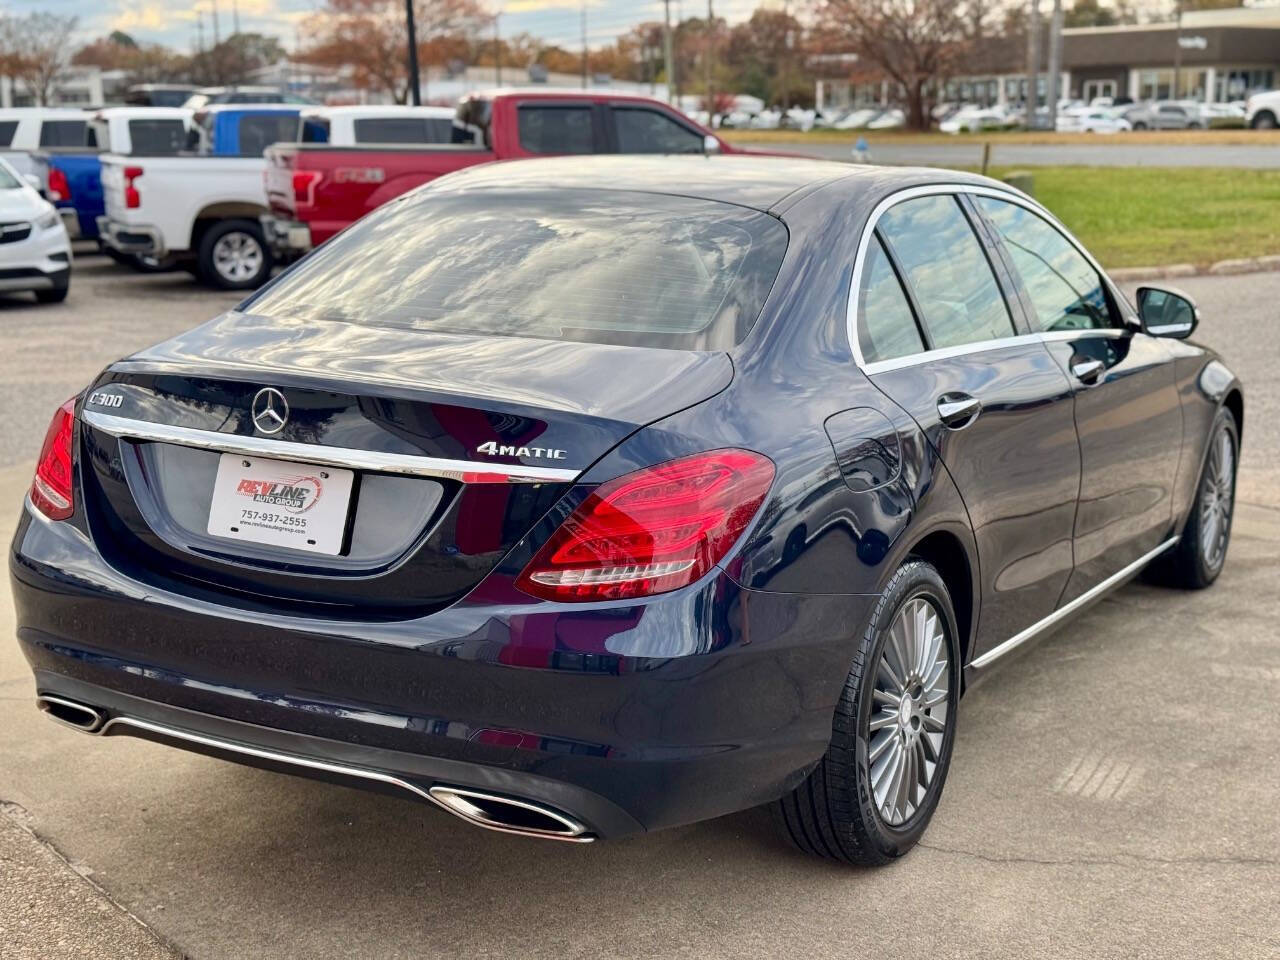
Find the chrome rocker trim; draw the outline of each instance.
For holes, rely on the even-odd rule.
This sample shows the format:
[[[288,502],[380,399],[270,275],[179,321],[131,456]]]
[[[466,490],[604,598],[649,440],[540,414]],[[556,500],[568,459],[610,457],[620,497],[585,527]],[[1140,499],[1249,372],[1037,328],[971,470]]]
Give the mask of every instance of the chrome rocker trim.
[[[437,784],[427,789],[393,775],[362,767],[313,759],[208,736],[130,716],[112,716],[99,729],[85,731],[107,737],[117,727],[129,728],[218,750],[351,778],[381,783],[405,791],[474,825],[498,832],[578,843],[590,843],[596,839],[584,825],[556,810],[531,801]],[[563,831],[508,827],[488,817],[471,815],[451,804],[446,798],[450,793],[495,801],[528,810],[564,826]]]
[[[575,480],[582,471],[575,469],[486,463],[364,450],[230,434],[125,418],[87,410],[80,414],[84,422],[95,429],[119,438],[178,444],[218,452],[294,460],[342,468],[449,479],[472,483],[567,483]]]
[[[1056,624],[1083,606],[1119,585],[1138,572],[1149,562],[1178,543],[1179,536],[1171,538],[1067,604],[994,648],[971,661],[970,667],[983,668],[1048,628]]]

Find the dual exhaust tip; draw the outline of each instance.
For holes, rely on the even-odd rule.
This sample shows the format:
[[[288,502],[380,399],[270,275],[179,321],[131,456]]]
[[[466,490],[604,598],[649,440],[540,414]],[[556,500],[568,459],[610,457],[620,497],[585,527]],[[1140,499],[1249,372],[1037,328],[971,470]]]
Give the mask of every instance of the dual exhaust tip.
[[[576,818],[541,803],[473,789],[436,784],[424,791],[417,785],[373,770],[325,763],[323,768],[358,779],[395,784],[419,799],[427,799],[448,812],[476,826],[505,833],[579,843],[592,842],[596,837]],[[37,697],[37,707],[56,721],[85,733],[100,734],[116,724],[164,733],[175,739],[211,743],[209,737],[124,717],[109,718],[105,712],[92,706],[55,695],[42,694]],[[300,757],[252,748],[229,741],[218,741],[213,744],[232,754],[244,754],[268,758],[285,764],[314,769],[318,764]]]

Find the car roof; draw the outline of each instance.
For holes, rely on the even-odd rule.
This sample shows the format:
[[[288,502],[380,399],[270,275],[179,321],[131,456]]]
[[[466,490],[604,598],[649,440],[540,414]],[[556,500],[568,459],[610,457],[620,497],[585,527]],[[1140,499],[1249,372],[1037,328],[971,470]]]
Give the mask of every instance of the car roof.
[[[223,112],[284,112],[299,113],[305,105],[282,103],[211,103],[199,108],[195,112],[206,114],[215,114]]]
[[[12,119],[33,116],[38,116],[49,119],[90,119],[92,112],[77,108],[42,107],[33,106],[31,107],[22,107],[0,108],[0,116]]]
[[[434,118],[452,118],[456,112],[454,108],[441,106],[385,105],[303,106],[302,112],[307,116],[336,116],[351,115],[374,118],[409,116],[422,116]],[[294,104],[295,109],[300,105]]]
[[[876,166],[806,158],[799,156],[728,154],[707,156],[633,155],[607,155],[539,158],[478,165],[443,178],[429,189],[472,190],[603,189],[684,196],[743,206],[767,212],[780,210],[788,200],[838,182],[849,190],[888,194],[899,188],[926,183],[974,183],[999,187],[1004,186],[982,177],[950,171]]]
[[[131,106],[103,108],[93,113],[93,117],[105,120],[123,116],[132,119],[186,119],[191,117],[193,113],[192,109],[177,107],[159,107],[139,105]]]

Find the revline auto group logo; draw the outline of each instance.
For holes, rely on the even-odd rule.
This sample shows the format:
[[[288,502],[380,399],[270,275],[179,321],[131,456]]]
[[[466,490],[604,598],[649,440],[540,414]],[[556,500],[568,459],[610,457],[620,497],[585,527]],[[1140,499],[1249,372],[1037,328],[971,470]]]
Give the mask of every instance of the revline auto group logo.
[[[320,479],[313,476],[297,476],[270,480],[240,479],[236,489],[238,495],[248,497],[258,504],[277,507],[293,513],[303,513],[309,511],[321,498],[323,487]]]

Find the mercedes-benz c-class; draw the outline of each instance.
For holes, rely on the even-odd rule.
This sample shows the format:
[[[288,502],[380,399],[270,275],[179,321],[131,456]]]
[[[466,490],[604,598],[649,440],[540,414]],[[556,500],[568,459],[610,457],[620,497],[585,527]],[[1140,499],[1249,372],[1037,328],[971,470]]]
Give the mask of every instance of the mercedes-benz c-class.
[[[54,414],[11,551],[19,642],[34,671],[40,708],[87,733],[136,736],[252,764],[401,793],[491,829],[577,842],[635,834],[771,803],[786,833],[801,849],[853,863],[883,863],[909,851],[938,807],[956,735],[961,694],[996,664],[1140,571],[1179,587],[1208,587],[1225,564],[1244,415],[1243,389],[1224,361],[1193,341],[1197,307],[1178,291],[1146,286],[1132,303],[1069,232],[1034,200],[998,182],[960,173],[730,156],[532,160],[473,168],[386,204],[210,323],[116,362]]]

